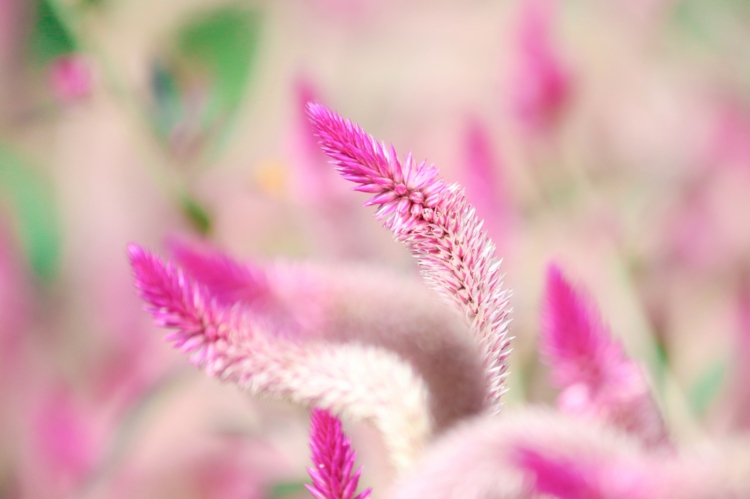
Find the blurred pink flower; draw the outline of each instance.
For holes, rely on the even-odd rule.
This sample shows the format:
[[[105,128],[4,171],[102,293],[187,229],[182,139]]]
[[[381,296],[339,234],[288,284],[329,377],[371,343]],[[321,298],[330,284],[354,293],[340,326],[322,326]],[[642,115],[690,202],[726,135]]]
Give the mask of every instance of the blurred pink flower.
[[[465,187],[467,197],[476,209],[478,217],[484,220],[486,229],[492,238],[499,245],[505,247],[509,236],[512,214],[512,208],[503,172],[504,165],[497,158],[493,150],[493,145],[487,129],[477,118],[471,118],[468,123],[465,138],[465,152],[466,158],[462,183]]]
[[[569,284],[556,265],[550,265],[548,272],[540,348],[550,365],[554,382],[564,389],[558,400],[559,407],[564,411],[606,421],[638,436],[649,445],[659,445],[667,442],[666,430],[642,368],[628,358],[621,344],[612,338],[608,328],[603,324],[598,311],[588,298]]]
[[[571,86],[570,77],[553,43],[552,25],[556,12],[556,0],[524,0],[519,23],[517,60],[511,88],[511,99],[512,107],[517,119],[526,131],[535,134],[546,134],[556,127],[571,96]]]
[[[30,419],[28,453],[23,484],[25,493],[24,497],[55,498],[73,497],[79,492],[100,458],[103,442],[99,432],[100,428],[91,407],[85,407],[67,387],[57,387],[43,392]]]
[[[310,441],[312,456],[313,467],[307,470],[314,484],[305,486],[316,499],[367,499],[371,493],[371,489],[367,489],[355,496],[362,468],[352,474],[356,453],[352,450],[349,438],[343,433],[341,421],[327,411],[314,409],[311,418]]]
[[[69,104],[80,100],[90,95],[92,91],[93,79],[91,66],[88,60],[80,54],[74,53],[58,57],[51,63],[49,71],[49,79],[51,89],[55,97],[60,103]]]
[[[506,359],[510,351],[507,333],[510,320],[506,308],[510,292],[503,287],[494,245],[482,229],[482,225],[458,184],[448,185],[439,177],[437,167],[415,163],[410,153],[401,163],[395,150],[380,144],[357,125],[317,103],[308,104],[308,114],[317,131],[321,146],[344,178],[358,185],[354,189],[374,195],[365,206],[378,205],[376,215],[394,234],[397,240],[404,242],[418,260],[426,283],[466,316],[479,343],[483,356],[488,393],[487,404],[494,411],[500,411],[500,399],[505,391],[504,380],[507,375]]]
[[[738,99],[724,104],[719,108],[713,135],[709,144],[708,161],[710,166],[734,166],[750,170],[750,108]]]

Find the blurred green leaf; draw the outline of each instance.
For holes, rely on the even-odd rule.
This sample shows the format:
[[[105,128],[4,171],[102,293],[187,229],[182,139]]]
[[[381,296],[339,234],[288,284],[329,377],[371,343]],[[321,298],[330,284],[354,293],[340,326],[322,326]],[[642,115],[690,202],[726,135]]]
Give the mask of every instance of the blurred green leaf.
[[[712,366],[704,372],[691,389],[689,396],[689,403],[695,414],[701,416],[705,415],[708,409],[717,397],[719,393],[727,374],[727,370],[726,366],[722,361]]]
[[[0,145],[0,192],[10,203],[18,222],[20,237],[28,259],[37,276],[44,280],[49,280],[55,277],[59,260],[61,241],[61,234],[51,187],[44,179],[19,157]]]
[[[206,209],[195,200],[188,196],[182,198],[182,208],[186,216],[193,226],[200,234],[205,235],[209,233],[211,229],[211,219]]]
[[[163,137],[168,137],[170,133],[177,125],[183,117],[183,108],[177,83],[173,74],[162,63],[158,62],[153,65],[151,73],[151,86],[155,101],[155,126],[159,134]]]
[[[242,101],[246,89],[258,44],[261,17],[259,12],[250,8],[238,6],[224,6],[206,13],[188,22],[178,33],[178,50],[182,56],[204,67],[212,75],[214,87],[211,104],[204,118],[209,123],[233,113]]]
[[[76,51],[78,47],[78,43],[71,27],[67,22],[60,8],[54,0],[35,0],[35,20],[30,41],[32,53],[39,64],[45,64],[62,55]]]
[[[289,496],[298,494],[306,490],[304,486],[307,482],[303,482],[282,482],[272,485],[268,493],[269,499],[281,499]]]

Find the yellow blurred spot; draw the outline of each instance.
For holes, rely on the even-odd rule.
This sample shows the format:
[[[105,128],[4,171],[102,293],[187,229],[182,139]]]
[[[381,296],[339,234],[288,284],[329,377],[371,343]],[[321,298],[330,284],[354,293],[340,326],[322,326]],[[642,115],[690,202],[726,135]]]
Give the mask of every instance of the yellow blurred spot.
[[[254,178],[256,184],[260,189],[269,194],[276,197],[282,196],[286,189],[287,177],[286,167],[283,162],[275,160],[271,160],[260,163],[256,168]]]

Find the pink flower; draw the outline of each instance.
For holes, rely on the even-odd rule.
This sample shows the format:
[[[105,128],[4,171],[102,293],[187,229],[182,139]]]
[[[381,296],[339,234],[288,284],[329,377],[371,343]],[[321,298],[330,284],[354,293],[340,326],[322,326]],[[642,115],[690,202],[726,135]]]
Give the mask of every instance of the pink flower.
[[[65,104],[69,104],[87,97],[91,93],[93,81],[91,66],[84,57],[79,54],[70,54],[59,57],[51,63],[50,72],[50,86],[54,95],[59,102]]]
[[[504,165],[496,157],[494,153],[491,138],[486,127],[478,119],[471,119],[468,123],[465,139],[465,147],[466,163],[462,182],[466,187],[466,194],[476,208],[478,216],[485,220],[487,231],[500,246],[508,240],[511,221],[512,209],[504,179],[501,171]]]
[[[557,266],[551,265],[548,271],[541,340],[541,349],[551,367],[553,381],[564,390],[557,401],[562,410],[604,420],[640,436],[649,446],[667,442],[666,431],[643,371],[636,363],[628,358],[620,343],[611,338],[609,330],[602,322],[597,310],[584,294],[573,288],[566,280]]]
[[[381,431],[392,465],[401,470],[414,461],[432,430],[432,425],[427,403],[427,390],[422,379],[398,356],[379,348],[362,345],[337,345],[320,342],[308,343],[282,338],[271,329],[275,324],[257,320],[252,311],[235,304],[230,307],[222,306],[205,287],[195,282],[180,268],[171,263],[166,263],[136,245],[129,245],[129,251],[137,288],[158,325],[174,330],[166,338],[189,357],[190,362],[220,380],[233,383],[255,395],[290,401],[304,406],[329,409],[352,419],[369,421]]]
[[[547,133],[557,125],[564,109],[570,99],[570,78],[554,48],[551,33],[551,26],[554,13],[554,0],[525,0],[520,21],[518,44],[517,67],[512,89],[512,103],[517,119],[527,131],[539,134]]]
[[[425,163],[417,164],[409,154],[403,161],[399,160],[395,150],[380,144],[357,125],[317,103],[309,103],[307,112],[317,131],[323,151],[333,159],[333,163],[344,178],[356,184],[355,190],[374,194],[366,204],[378,207],[376,214],[394,234],[397,240],[405,243],[417,259],[427,284],[460,310],[468,320],[483,352],[488,391],[487,404],[495,410],[499,410],[507,368],[505,361],[509,352],[510,340],[507,336],[509,321],[507,306],[509,292],[503,288],[494,246],[482,228],[473,208],[467,201],[463,191],[457,184],[447,185],[438,175],[438,169]]]
[[[201,286],[223,306],[240,306],[268,329],[285,338],[294,338],[305,341],[324,340],[336,343],[356,343],[384,348],[404,358],[426,382],[430,391],[430,407],[436,431],[440,431],[459,419],[481,411],[485,394],[481,361],[471,334],[462,317],[454,311],[445,308],[438,298],[414,278],[375,268],[353,265],[329,267],[307,263],[277,262],[270,264],[248,261],[241,263],[205,244],[191,244],[173,239],[170,245],[176,261],[191,279]],[[448,366],[440,360],[449,356],[452,360]]]
[[[349,438],[343,433],[341,421],[327,411],[315,409],[312,413],[311,421],[310,440],[312,455],[313,467],[307,469],[314,484],[305,486],[316,499],[367,499],[370,495],[372,489],[368,489],[355,496],[362,468],[352,473],[356,456],[351,447]]]

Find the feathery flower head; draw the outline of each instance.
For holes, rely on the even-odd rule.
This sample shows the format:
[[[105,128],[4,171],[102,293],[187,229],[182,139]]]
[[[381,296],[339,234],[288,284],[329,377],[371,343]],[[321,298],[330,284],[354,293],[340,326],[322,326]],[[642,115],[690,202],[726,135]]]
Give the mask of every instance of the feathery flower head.
[[[203,288],[193,283],[183,270],[170,263],[164,263],[157,257],[134,244],[129,244],[128,249],[131,263],[135,276],[135,284],[139,291],[141,297],[147,304],[147,310],[153,315],[158,326],[175,330],[166,338],[184,353],[190,354],[191,363],[201,366],[217,359],[217,348],[223,351],[233,325],[230,316],[235,309],[230,309],[219,306],[216,299],[209,297]]]
[[[233,383],[255,395],[285,400],[308,407],[325,408],[352,419],[369,421],[381,432],[392,464],[398,469],[404,469],[414,462],[431,432],[432,424],[427,401],[427,388],[409,365],[399,357],[381,348],[353,344],[337,345],[320,342],[303,343],[286,339],[261,326],[272,324],[255,321],[253,311],[236,304],[229,308],[220,306],[206,289],[186,276],[185,271],[171,263],[166,263],[136,245],[129,245],[129,251],[138,289],[158,325],[175,330],[167,337],[182,351],[190,355],[190,361],[211,376]]]
[[[307,468],[314,484],[305,486],[316,499],[367,499],[370,495],[372,489],[368,489],[354,496],[362,470],[361,466],[356,472],[352,473],[357,453],[351,449],[350,440],[343,431],[341,421],[326,410],[313,409],[311,417],[310,444],[312,453],[313,468]]]
[[[595,417],[600,417],[639,435],[649,444],[663,443],[666,439],[665,430],[661,416],[651,396],[649,386],[644,373],[638,364],[628,358],[621,344],[612,338],[608,328],[604,325],[596,308],[584,294],[573,287],[564,277],[558,266],[552,264],[548,270],[542,329],[541,348],[551,367],[553,380],[564,389],[558,401],[563,410]]]
[[[423,162],[418,165],[409,153],[403,161],[399,160],[395,150],[379,143],[355,124],[318,103],[308,103],[308,114],[318,134],[321,147],[344,178],[356,184],[354,190],[374,194],[366,204],[378,206],[376,214],[394,234],[396,239],[406,244],[418,261],[427,284],[460,310],[467,318],[483,352],[487,383],[487,403],[494,410],[499,410],[507,368],[505,361],[510,351],[507,333],[509,322],[507,306],[509,292],[502,288],[502,277],[499,272],[500,261],[495,257],[495,247],[484,231],[474,209],[467,201],[463,191],[457,184],[447,185],[438,175],[438,169]]]

